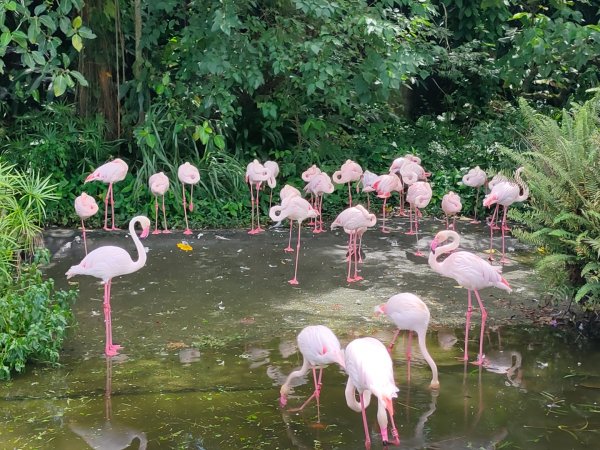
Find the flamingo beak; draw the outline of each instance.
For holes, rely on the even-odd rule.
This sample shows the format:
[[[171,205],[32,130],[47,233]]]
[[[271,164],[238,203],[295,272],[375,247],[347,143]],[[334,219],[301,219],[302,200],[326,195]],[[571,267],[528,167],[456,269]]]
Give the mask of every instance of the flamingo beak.
[[[85,180],[84,183],[85,183],[96,180],[97,178],[94,174],[93,172],[92,174],[88,175]]]
[[[433,253],[439,244],[438,240],[434,238],[434,239],[431,243],[431,251],[433,251]]]
[[[145,239],[149,234],[150,227],[149,226],[144,228],[140,236],[140,238]]]

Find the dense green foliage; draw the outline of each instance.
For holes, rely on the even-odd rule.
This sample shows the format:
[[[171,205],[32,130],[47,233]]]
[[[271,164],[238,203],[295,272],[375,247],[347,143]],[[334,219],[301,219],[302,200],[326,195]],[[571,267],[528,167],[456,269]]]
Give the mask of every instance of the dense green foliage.
[[[77,294],[76,290],[64,291],[55,291],[53,280],[42,280],[42,274],[35,264],[21,266],[21,273],[17,280],[8,286],[3,286],[2,293],[0,297],[0,380],[9,379],[13,372],[19,373],[23,371],[28,361],[35,361],[57,363],[59,358],[59,351],[62,347],[68,326],[72,319],[71,305]]]
[[[529,207],[524,211],[510,210],[511,217],[525,225],[527,229],[517,232],[520,238],[539,247],[541,254],[537,263],[538,270],[549,282],[553,289],[552,294],[560,299],[573,297],[587,309],[598,309],[600,302],[600,97],[598,96],[582,105],[574,105],[570,111],[564,110],[559,121],[535,112],[525,101],[521,101],[521,110],[530,128],[527,136],[531,146],[529,150],[520,154],[510,151],[506,152],[524,166],[531,197]]]

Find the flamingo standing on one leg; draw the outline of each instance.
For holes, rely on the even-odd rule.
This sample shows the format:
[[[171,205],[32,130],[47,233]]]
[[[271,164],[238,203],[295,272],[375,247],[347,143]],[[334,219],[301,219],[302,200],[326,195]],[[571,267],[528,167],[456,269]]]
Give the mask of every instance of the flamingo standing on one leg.
[[[155,228],[152,234],[160,234],[161,232],[158,228],[157,224],[158,222],[158,211],[159,207],[158,200],[158,195],[162,196],[163,227],[162,233],[167,234],[171,233],[167,226],[164,195],[169,188],[170,183],[168,177],[162,172],[154,174],[149,178],[149,186],[152,193],[155,197]]]
[[[420,166],[421,162],[420,158],[411,154],[406,154],[405,156],[394,159],[390,167],[389,172],[400,176],[403,182],[403,188],[400,192],[400,207],[399,216],[406,216],[406,213],[404,209],[404,205],[405,201],[404,196],[404,186],[407,186],[413,183],[416,179],[407,184],[402,177],[402,169],[405,164],[410,162],[415,163]],[[405,177],[409,177],[406,174]]]
[[[362,178],[363,172],[361,166],[357,163],[351,160],[347,160],[341,167],[339,171],[334,172],[333,177],[333,181],[338,184],[348,184],[349,200],[349,207],[352,207],[351,184],[353,182],[358,181]]]
[[[87,256],[87,252],[86,231],[84,224],[84,220],[94,215],[98,212],[98,206],[94,198],[88,195],[84,192],[74,200],[74,207],[77,215],[81,218],[82,230],[85,252]]]
[[[286,202],[286,200],[292,197],[301,197],[302,195],[300,191],[296,188],[290,185],[286,184],[280,191],[280,197],[282,205]],[[293,220],[289,220],[290,224],[290,230],[289,235],[288,246],[283,250],[286,252],[292,252],[295,250],[291,246],[292,233],[293,225]]]
[[[193,186],[200,181],[200,175],[199,170],[188,162],[187,162],[179,166],[178,171],[178,177],[182,184],[183,205],[186,228],[182,234],[191,236],[192,232],[189,227],[187,213],[186,192],[185,185],[188,184],[191,186],[190,194],[189,211],[193,212]]]
[[[308,184],[315,175],[321,173],[321,169],[317,167],[314,163],[313,165],[304,171],[301,176],[302,180]],[[314,194],[311,193],[310,204],[316,209]],[[311,219],[311,225],[316,226],[316,221],[313,219]]]
[[[389,347],[390,352],[401,330],[408,330],[408,339],[406,353],[407,359],[410,365],[411,355],[411,350],[412,330],[417,333],[419,348],[424,358],[431,368],[432,374],[432,379],[430,383],[430,388],[435,389],[439,389],[438,371],[436,364],[426,348],[426,334],[430,318],[430,311],[426,304],[418,297],[411,293],[402,293],[390,297],[387,302],[379,305],[374,308],[377,315],[384,314],[394,322],[397,328]]]
[[[129,232],[135,244],[138,254],[138,259],[133,261],[129,253],[120,247],[112,246],[102,246],[92,251],[77,265],[71,266],[66,273],[67,279],[77,275],[88,275],[101,279],[104,286],[104,309],[106,333],[105,353],[108,357],[117,355],[121,346],[112,343],[112,331],[110,293],[112,278],[132,273],[142,268],[146,262],[146,252],[135,231],[135,226],[138,222],[143,228],[141,238],[147,237],[151,223],[146,216],[136,216],[129,222]]]
[[[334,190],[334,186],[328,174],[324,172],[320,172],[312,177],[308,183],[304,188],[304,192],[309,192],[314,200],[313,206],[319,213],[319,218],[315,220],[313,233],[320,233],[324,232],[322,220],[322,203],[324,194],[331,194]]]
[[[390,229],[385,227],[386,215],[386,204],[388,199],[393,191],[400,192],[404,189],[400,177],[392,173],[390,174],[381,175],[373,185],[373,187],[377,192],[377,197],[385,199],[382,206],[382,226],[381,231],[384,233],[389,233]]]
[[[328,327],[321,325],[312,325],[304,328],[297,336],[298,347],[303,356],[303,364],[301,368],[290,373],[281,387],[280,392],[280,403],[283,408],[287,403],[287,397],[290,391],[290,384],[293,379],[304,376],[310,370],[312,370],[314,383],[314,392],[296,411],[302,410],[313,398],[316,399],[318,410],[320,406],[319,401],[322,384],[322,376],[323,368],[330,364],[337,363],[343,368],[345,364],[343,352],[338,339],[335,335]],[[315,370],[319,369],[319,373],[318,378]]]
[[[271,219],[276,222],[286,218],[298,222],[298,237],[296,249],[295,269],[293,279],[287,281],[294,286],[298,284],[297,276],[298,262],[300,248],[300,244],[301,222],[311,217],[318,218],[318,212],[312,207],[308,201],[300,197],[293,196],[282,202],[281,206],[273,206],[270,210],[269,214]]]
[[[483,204],[486,208],[495,203],[504,207],[504,211],[501,225],[502,247],[502,256],[500,261],[503,265],[508,262],[505,255],[505,232],[509,230],[506,224],[507,211],[510,205],[516,202],[523,202],[529,197],[529,190],[521,178],[520,175],[524,168],[521,167],[515,171],[514,181],[506,181],[497,183],[493,186],[491,191],[484,199]],[[494,220],[497,216],[499,210],[496,206],[490,225],[490,246],[488,259],[493,260],[493,240]]]
[[[467,350],[470,319],[472,312],[472,302],[471,295],[474,291],[482,314],[479,354],[475,364],[481,365],[484,359],[483,348],[483,338],[487,314],[478,291],[487,287],[496,287],[510,293],[512,290],[507,280],[502,277],[497,269],[481,258],[469,252],[464,251],[452,252],[458,248],[460,241],[459,234],[451,230],[445,230],[437,233],[431,244],[431,250],[428,261],[432,269],[443,276],[454,279],[458,284],[468,290],[468,306],[466,314],[464,361],[468,361],[468,354]],[[441,263],[438,258],[445,254],[449,254]],[[451,239],[450,243],[441,246],[439,245]]]
[[[127,176],[128,166],[122,159],[117,158],[104,164],[96,169],[85,179],[84,183],[98,180],[108,184],[108,188],[105,199],[105,212],[104,229],[108,231],[113,230],[119,230],[115,225],[114,206],[113,187],[113,183],[121,181]],[[107,224],[108,206],[109,196],[111,203],[111,215],[112,227],[108,228]]]
[[[446,229],[452,229],[456,231],[456,215],[461,211],[462,207],[460,196],[451,190],[450,192],[444,195],[442,199],[441,207],[445,214],[446,218]],[[453,217],[453,223],[449,226],[449,216]]]
[[[470,169],[468,173],[463,176],[462,180],[463,184],[470,187],[477,188],[476,198],[475,202],[474,211],[474,219],[469,223],[476,224],[481,223],[477,219],[477,212],[479,193],[481,186],[485,185],[487,180],[487,176],[486,172],[482,170],[478,165],[474,168]]]
[[[348,265],[347,282],[353,282],[362,280],[364,278],[358,275],[358,266],[362,242],[362,235],[368,227],[374,226],[377,220],[375,214],[371,214],[361,205],[357,205],[346,209],[340,213],[331,225],[331,230],[339,226],[343,227],[345,232],[349,234],[348,249]],[[350,277],[351,271],[352,259],[354,256],[354,276]],[[360,239],[360,244],[357,246],[357,239]]]
[[[246,175],[245,177],[246,181],[249,185],[251,197],[252,214],[251,223],[251,230],[247,233],[252,235],[260,233],[264,231],[260,226],[260,216],[259,193],[262,183],[271,177],[271,172],[267,169],[255,159],[247,165]],[[255,208],[256,210],[257,225],[254,229],[254,224]],[[253,187],[256,187],[256,197],[254,196]]]
[[[269,204],[269,210],[272,205],[272,196],[273,190],[276,186],[276,179],[280,171],[279,166],[277,162],[268,160],[264,164],[265,169],[269,172],[269,177],[266,181],[270,189]]]
[[[397,397],[398,389],[394,382],[393,364],[390,356],[384,345],[376,339],[371,337],[366,337],[353,340],[348,344],[345,350],[345,369],[349,376],[345,390],[345,394],[347,405],[356,412],[362,412],[363,423],[365,435],[365,448],[369,450],[371,446],[371,441],[366,416],[366,408],[370,405],[371,394],[378,398],[377,420],[381,433],[384,448],[390,443],[388,436],[388,413],[390,418],[392,429],[393,445],[399,445],[400,441],[397,429],[393,420],[394,412],[392,399]],[[359,401],[355,399],[358,391]]]
[[[405,234],[415,234],[417,242],[417,250],[415,253],[416,256],[423,256],[419,248],[419,242],[418,233],[419,229],[418,220],[420,213],[419,209],[425,208],[431,200],[432,196],[432,190],[430,185],[428,182],[418,181],[408,187],[406,198],[411,207],[411,212],[410,217],[412,218],[414,213],[414,221],[411,219],[411,230]],[[412,227],[414,222],[414,232]]]
[[[379,176],[367,170],[363,174],[362,183],[363,187],[361,192],[367,193],[367,210],[370,210],[370,193],[375,191],[373,184],[379,180]]]

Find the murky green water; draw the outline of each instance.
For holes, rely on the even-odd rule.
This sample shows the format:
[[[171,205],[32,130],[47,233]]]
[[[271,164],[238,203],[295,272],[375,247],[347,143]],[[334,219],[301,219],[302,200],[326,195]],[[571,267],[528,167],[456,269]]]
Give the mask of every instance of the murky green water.
[[[59,368],[38,367],[0,387],[0,448],[80,449],[84,448],[297,449],[364,449],[364,435],[360,415],[347,408],[344,398],[345,375],[333,365],[325,370],[319,419],[314,402],[300,413],[290,413],[278,407],[279,387],[288,373],[301,365],[301,356],[295,351],[295,336],[304,325],[322,323],[331,326],[345,344],[355,337],[373,335],[389,343],[394,326],[372,316],[373,307],[397,292],[413,291],[429,303],[433,316],[427,343],[440,371],[441,390],[435,395],[427,389],[431,373],[415,348],[409,380],[402,341],[394,348],[395,376],[400,392],[394,404],[402,448],[461,449],[468,448],[579,449],[594,448],[600,437],[600,350],[552,328],[529,325],[523,307],[536,313],[537,295],[531,270],[514,259],[504,272],[516,291],[510,295],[492,290],[483,291],[491,326],[484,348],[491,365],[483,369],[457,361],[463,349],[465,292],[431,272],[425,259],[412,256],[413,240],[393,233],[388,236],[369,231],[365,236],[366,257],[362,274],[367,280],[354,286],[345,283],[344,233],[313,236],[307,232],[299,270],[299,289],[287,285],[292,270],[291,257],[282,251],[288,240],[284,229],[252,237],[237,231],[207,232],[188,240],[194,249],[187,253],[174,246],[182,236],[151,236],[144,244],[149,248],[147,265],[142,271],[113,281],[113,340],[125,346],[123,354],[108,361],[103,356],[102,286],[90,277],[78,277],[80,296],[75,308],[78,323],[68,341]],[[69,266],[83,257],[80,243],[58,253],[48,271],[63,286],[68,285],[62,275]],[[299,379],[287,407],[299,406],[312,391],[311,379]],[[92,234],[91,248],[110,242],[134,250],[123,235]],[[472,229],[463,246],[476,251],[485,248],[484,231]],[[374,448],[382,447],[373,405],[367,410]],[[425,228],[432,233],[440,224],[432,221]],[[477,341],[469,345],[474,357]]]

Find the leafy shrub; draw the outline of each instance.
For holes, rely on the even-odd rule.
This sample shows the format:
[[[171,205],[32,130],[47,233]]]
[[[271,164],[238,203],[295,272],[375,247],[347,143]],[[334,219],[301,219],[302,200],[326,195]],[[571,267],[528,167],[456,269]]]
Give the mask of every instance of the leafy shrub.
[[[526,226],[528,230],[515,230],[515,234],[525,241],[538,246],[541,254],[537,262],[538,271],[553,287],[551,294],[557,297],[571,296],[586,309],[598,309],[600,305],[600,176],[600,95],[582,105],[574,105],[570,111],[564,110],[560,121],[537,113],[524,100],[520,100],[520,109],[529,127],[528,138],[532,149],[521,154],[508,149],[503,150],[525,168],[525,176],[530,189],[530,207],[525,210],[510,210],[509,216]]]
[[[43,281],[41,271],[33,264],[22,266],[20,276],[16,281],[5,289],[0,299],[0,379],[9,379],[12,372],[22,372],[27,361],[40,361],[54,363],[58,362],[59,354],[68,326],[72,319],[71,305],[77,295],[77,291],[73,290],[65,291],[55,291],[53,280]]]

